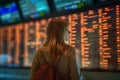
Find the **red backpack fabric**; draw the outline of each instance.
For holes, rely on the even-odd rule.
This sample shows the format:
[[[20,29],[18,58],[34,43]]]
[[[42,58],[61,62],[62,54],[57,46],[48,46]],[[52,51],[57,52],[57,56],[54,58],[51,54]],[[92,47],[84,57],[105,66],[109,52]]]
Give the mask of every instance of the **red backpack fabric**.
[[[33,80],[64,80],[61,75],[58,71],[57,68],[53,67],[55,66],[53,65],[48,62],[47,61],[45,58],[45,57],[41,52],[40,56],[41,54],[41,59],[42,59],[44,64],[41,65],[35,74],[35,79]]]
[[[35,75],[35,80],[64,80],[60,74],[57,69],[49,64],[43,64],[38,70]]]

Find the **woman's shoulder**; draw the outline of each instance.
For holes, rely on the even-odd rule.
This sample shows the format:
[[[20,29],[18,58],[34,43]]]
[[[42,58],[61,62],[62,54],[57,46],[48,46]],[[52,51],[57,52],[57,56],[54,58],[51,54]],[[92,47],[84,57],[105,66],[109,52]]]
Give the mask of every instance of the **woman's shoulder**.
[[[74,54],[75,52],[75,48],[71,46],[66,44],[65,46],[64,44],[63,51],[65,54]],[[38,48],[37,51],[38,54],[42,53],[46,53],[48,51],[48,47],[46,46],[42,46]]]
[[[75,48],[69,45],[66,45],[64,52],[65,50],[65,54],[72,55],[70,54],[75,54]]]
[[[44,47],[40,47],[36,50],[35,55],[36,56],[40,56],[47,51],[47,48]]]

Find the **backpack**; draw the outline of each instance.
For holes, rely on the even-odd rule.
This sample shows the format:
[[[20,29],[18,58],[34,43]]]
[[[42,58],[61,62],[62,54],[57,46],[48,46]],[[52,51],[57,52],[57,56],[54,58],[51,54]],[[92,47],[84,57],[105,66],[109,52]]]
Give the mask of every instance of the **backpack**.
[[[43,59],[43,60],[45,63],[41,65],[35,74],[35,78],[34,76],[35,79],[33,80],[64,80],[61,75],[58,71],[57,68],[53,67],[55,66],[51,64],[46,61],[45,56],[41,54],[41,56]]]
[[[49,64],[43,64],[38,70],[35,75],[35,80],[64,80],[58,71],[55,67]]]

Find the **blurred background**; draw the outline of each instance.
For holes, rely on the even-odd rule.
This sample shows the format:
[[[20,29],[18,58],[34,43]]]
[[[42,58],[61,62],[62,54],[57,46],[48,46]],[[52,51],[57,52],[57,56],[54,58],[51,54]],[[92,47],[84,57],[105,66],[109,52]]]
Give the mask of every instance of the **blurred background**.
[[[0,0],[0,80],[30,80],[30,73],[31,65],[34,53],[39,48],[46,38],[45,31],[46,24],[53,18],[60,18],[65,20],[69,23],[70,37],[71,38],[67,39],[67,34],[66,37],[65,42],[74,47],[76,50],[80,65],[81,73],[83,76],[84,80],[120,80],[120,0]]]

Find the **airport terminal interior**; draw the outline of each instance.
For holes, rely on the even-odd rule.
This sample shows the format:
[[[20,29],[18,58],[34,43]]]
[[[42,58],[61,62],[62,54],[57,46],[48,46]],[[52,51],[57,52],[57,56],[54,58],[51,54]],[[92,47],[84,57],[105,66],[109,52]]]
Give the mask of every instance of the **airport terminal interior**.
[[[33,58],[34,54],[39,47],[41,46],[46,38],[46,36],[45,32],[46,26],[49,21],[54,18],[58,18],[63,19],[69,23],[70,37],[69,39],[65,39],[65,42],[69,45],[75,48],[76,52],[78,55],[78,59],[80,66],[80,71],[83,77],[83,80],[120,80],[120,0],[0,0],[0,80],[30,80],[30,71]]]

